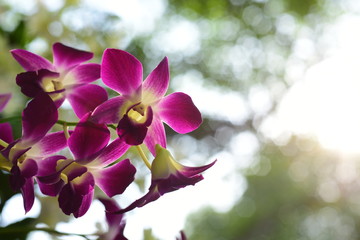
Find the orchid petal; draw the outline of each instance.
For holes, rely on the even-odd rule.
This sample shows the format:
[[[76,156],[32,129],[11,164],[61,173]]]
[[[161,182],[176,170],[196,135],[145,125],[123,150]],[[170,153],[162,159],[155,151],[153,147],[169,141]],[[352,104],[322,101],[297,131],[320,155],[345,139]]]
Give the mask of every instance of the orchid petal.
[[[32,159],[29,158],[25,160],[19,166],[21,171],[21,175],[26,178],[28,178],[32,177],[36,175],[38,171],[38,167],[36,161]]]
[[[19,167],[17,165],[13,165],[10,172],[11,174],[9,178],[10,186],[13,189],[11,190],[18,191],[24,185],[26,181],[25,177],[21,175],[21,171]]]
[[[91,166],[104,167],[109,164],[110,164],[120,158],[130,147],[131,146],[125,143],[125,142],[118,138],[117,138],[106,147],[95,160],[91,162],[88,166]]]
[[[52,92],[56,89],[46,89],[47,86],[44,86],[42,83],[44,79],[49,78],[57,78],[59,77],[59,73],[50,71],[46,69],[41,69],[37,71],[30,71],[21,73],[16,76],[16,81],[17,85],[21,87],[21,92],[25,95],[29,97],[34,97],[40,92]]]
[[[41,140],[33,145],[31,149],[26,153],[30,156],[48,156],[61,150],[66,147],[67,147],[67,140],[63,131],[58,131],[60,132],[56,132],[45,135]]]
[[[87,167],[83,166],[85,165],[78,164],[74,164],[70,166],[69,165],[69,170],[67,169],[65,169],[69,171],[66,171],[67,180],[70,181],[71,181],[77,178],[82,176],[82,175],[87,173],[88,171]],[[65,166],[64,169],[66,168]],[[65,161],[67,161],[66,159]],[[71,159],[70,161],[72,161]]]
[[[56,167],[59,160],[63,160],[67,158],[66,157],[59,155],[55,155],[57,156],[52,156],[42,160],[38,162],[38,173],[36,178],[41,192],[46,195],[54,197],[58,195],[65,184],[65,183],[60,177],[60,175],[63,169],[57,170]]]
[[[102,149],[108,144],[110,137],[110,133],[106,125],[100,124],[96,124],[87,120],[91,114],[89,113],[82,118],[75,128],[73,132],[68,140],[68,145],[72,153],[74,154],[76,161],[83,161],[83,160],[87,161],[95,159]]]
[[[126,110],[123,107],[127,101],[124,97],[120,96],[118,96],[110,99],[101,104],[95,109],[90,118],[91,121],[98,123],[108,124],[110,123],[115,124],[113,123],[118,123],[123,115],[124,115]]]
[[[76,49],[65,45],[60,43],[55,43],[53,46],[53,53],[54,61],[53,59],[54,64],[57,68],[59,67],[63,69],[69,69],[81,63],[89,60],[93,57],[93,53]]]
[[[16,61],[27,71],[36,71],[40,69],[56,70],[54,68],[54,67],[51,62],[44,58],[40,56],[25,50],[19,49],[15,49],[10,51]]]
[[[193,185],[202,180],[203,176],[199,174],[214,165],[216,161],[204,166],[198,167],[187,167],[180,164],[174,160],[169,151],[156,144],[156,156],[151,165],[152,181],[148,191],[145,195],[134,202],[124,209],[115,212],[120,214],[131,210],[137,207],[141,207],[151,202],[156,200],[165,194],[179,189],[185,187],[189,185]]]
[[[0,139],[6,142],[6,143],[10,143],[14,141],[13,140],[12,128],[10,124],[11,123],[0,123]],[[0,150],[1,150],[5,147],[0,146]]]
[[[64,213],[69,215],[73,213],[75,217],[79,217],[85,214],[89,207],[90,207],[91,201],[93,197],[94,185],[95,184],[93,176],[88,171],[78,178],[70,182],[64,186],[59,195],[58,199],[60,208],[62,209]]]
[[[123,218],[123,215],[119,214],[114,214],[110,213],[113,212],[117,211],[121,209],[120,207],[115,200],[111,199],[99,198],[99,201],[105,206],[106,214],[106,219],[109,226],[109,228],[116,227],[118,226]]]
[[[127,240],[127,238],[123,234],[126,223],[124,219],[123,220],[124,215],[122,214],[113,214],[112,212],[118,211],[121,209],[114,199],[112,199],[98,198],[105,207],[106,213],[106,220],[108,224],[109,228],[107,232],[103,235],[102,234],[101,239],[114,240]]]
[[[40,186],[41,191],[43,192],[42,186],[40,184],[48,185],[53,185],[58,183],[62,181],[60,177],[61,173],[63,169],[57,169],[57,164],[59,160],[64,160],[67,158],[65,157],[60,155],[56,155],[43,159],[44,160],[38,162],[38,168],[37,179]]]
[[[138,199],[132,203],[127,207],[111,213],[122,214],[126,212],[130,211],[138,207],[141,207],[151,202],[156,200],[161,197],[161,194],[156,190],[156,186],[154,185],[152,185],[149,189],[149,191],[142,197]]]
[[[97,185],[110,197],[118,194],[122,194],[125,190],[134,180],[136,169],[131,163],[129,159],[125,159],[107,168],[102,169],[95,172],[94,173],[95,180]]]
[[[131,95],[141,86],[142,80],[142,65],[139,60],[130,54],[124,51],[116,49],[106,49],[104,52],[101,67],[101,76],[103,81],[107,86],[116,91],[124,95]]]
[[[23,146],[21,141],[20,140],[16,140],[8,145],[3,151],[2,149],[2,154],[14,164],[16,164],[19,158],[25,154],[32,147]]]
[[[8,93],[4,94],[0,94],[0,111],[1,113],[9,101],[11,97],[11,93]]]
[[[164,126],[160,119],[158,117],[154,117],[154,118],[150,126],[149,126],[147,134],[145,138],[144,142],[148,148],[151,153],[155,156],[155,145],[158,144],[165,148],[166,148],[166,136]]]
[[[146,111],[145,120],[143,123],[140,123],[132,120],[128,115],[129,114],[124,115],[122,119],[120,120],[118,125],[116,129],[120,139],[123,139],[127,144],[132,145],[138,145],[142,144],[146,136],[148,128],[151,124],[153,117],[152,107],[148,107],[148,110]]]
[[[39,181],[37,182],[39,186],[41,192],[45,195],[54,197],[58,195],[65,184],[65,183],[61,178],[58,182],[51,184],[45,184]]]
[[[44,93],[40,93],[31,101],[29,103],[23,112],[22,117],[23,134],[22,141],[25,145],[29,144],[29,145],[34,143],[38,141],[45,136],[45,135],[51,128],[56,122],[58,118],[58,115],[56,107],[54,103],[48,95]]]
[[[26,213],[31,210],[32,207],[35,199],[34,188],[34,180],[33,178],[29,178],[27,179],[26,179],[25,183],[21,189],[23,200],[25,212]]]
[[[179,92],[175,92],[167,96],[161,100],[157,106],[158,107],[157,112],[160,115],[161,119],[177,132],[182,134],[190,132],[198,128],[202,121],[201,114],[197,108],[194,104],[190,96],[184,93]]]
[[[85,64],[82,64],[77,66],[67,73],[61,83],[65,86],[76,84],[83,84],[90,83],[100,78],[100,64],[94,63],[89,63]]]
[[[142,97],[144,102],[149,104],[163,97],[168,89],[170,76],[169,73],[168,59],[165,57],[160,63],[150,74],[145,80],[142,87],[143,91],[143,95]]]
[[[69,215],[74,212],[78,210],[81,205],[83,197],[79,194],[76,194],[76,193],[71,185],[71,183],[67,183],[69,184],[64,185],[59,194],[58,200],[59,204],[59,206],[65,214]]]
[[[93,198],[94,194],[94,190],[93,188],[85,195],[84,195],[80,206],[78,210],[77,211],[73,213],[75,218],[77,218],[81,217],[87,212],[91,205]]]
[[[90,84],[86,84],[86,85],[73,88],[67,96],[67,98],[72,106],[75,113],[79,118],[81,118],[87,113],[94,110],[97,106],[106,101],[108,97],[107,93],[105,89],[97,85]]]

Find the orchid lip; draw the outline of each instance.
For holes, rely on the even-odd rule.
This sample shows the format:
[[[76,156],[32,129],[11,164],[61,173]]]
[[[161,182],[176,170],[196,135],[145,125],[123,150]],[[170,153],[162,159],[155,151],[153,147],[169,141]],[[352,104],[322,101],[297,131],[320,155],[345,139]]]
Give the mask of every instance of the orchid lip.
[[[67,159],[71,161],[69,161],[63,166],[60,167],[62,168],[57,169],[56,172],[53,173],[49,175],[43,176],[37,176],[38,179],[42,182],[46,184],[51,184],[57,182],[59,176],[62,176],[60,177],[65,178],[62,172],[64,170],[73,163],[76,162],[73,160]],[[66,161],[65,159],[64,161]]]

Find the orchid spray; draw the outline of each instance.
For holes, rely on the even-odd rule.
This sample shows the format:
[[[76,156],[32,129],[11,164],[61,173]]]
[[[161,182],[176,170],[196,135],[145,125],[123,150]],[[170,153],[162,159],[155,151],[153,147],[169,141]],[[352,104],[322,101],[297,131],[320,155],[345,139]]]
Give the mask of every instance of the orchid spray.
[[[195,167],[185,166],[176,161],[168,149],[164,123],[178,133],[185,134],[197,129],[202,122],[201,114],[188,94],[180,92],[167,94],[170,78],[169,61],[166,56],[151,73],[143,80],[143,66],[139,60],[126,51],[110,48],[105,50],[100,63],[85,63],[93,57],[92,53],[67,46],[57,42],[53,46],[53,62],[38,55],[22,49],[11,50],[12,57],[26,70],[17,75],[15,81],[24,95],[28,97],[29,101],[23,110],[21,115],[22,131],[21,137],[14,139],[11,126],[7,118],[0,119],[0,170],[7,173],[11,188],[15,191],[20,191],[23,197],[24,211],[28,212],[32,208],[36,194],[35,187],[37,185],[42,194],[57,199],[59,207],[64,214],[79,218],[86,214],[94,200],[98,200],[104,205],[107,224],[109,228],[107,232],[93,233],[100,239],[114,240],[119,239],[128,239],[123,235],[126,225],[125,214],[133,209],[142,207],[158,199],[165,194],[196,183],[203,179],[202,172],[214,165],[215,161],[203,166]],[[148,192],[122,209],[113,197],[124,194],[129,185],[134,184],[139,164],[134,164],[134,160],[124,157],[130,148],[138,152],[146,167],[151,181]],[[79,121],[71,122],[59,118],[58,110],[67,99]],[[0,113],[11,99],[11,93],[0,93]],[[108,98],[108,91],[117,92],[116,96]],[[62,130],[54,131],[54,125],[62,125]],[[43,228],[39,230],[57,233],[56,231]],[[103,84],[95,84],[96,79],[101,79]],[[181,231],[181,239],[186,239],[185,233]],[[149,155],[154,159],[149,161]],[[146,154],[145,149],[151,154]]]

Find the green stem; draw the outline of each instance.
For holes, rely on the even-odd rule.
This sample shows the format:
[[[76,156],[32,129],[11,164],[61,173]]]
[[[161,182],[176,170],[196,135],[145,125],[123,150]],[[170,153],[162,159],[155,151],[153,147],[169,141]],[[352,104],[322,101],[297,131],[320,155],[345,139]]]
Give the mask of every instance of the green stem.
[[[115,130],[116,130],[116,126],[115,126],[112,124],[108,124],[107,126]]]
[[[5,148],[10,144],[7,143],[1,139],[0,140],[0,146],[4,147]]]
[[[151,165],[146,156],[140,145],[137,145],[136,147],[143,161],[147,167],[151,170]]]
[[[75,126],[79,123],[77,122],[69,122],[61,120],[59,120],[55,123],[62,125],[63,127],[65,123],[67,126]]]
[[[0,119],[0,123],[3,123],[15,120],[20,120],[23,118],[20,116],[14,116],[12,117],[11,117]]]

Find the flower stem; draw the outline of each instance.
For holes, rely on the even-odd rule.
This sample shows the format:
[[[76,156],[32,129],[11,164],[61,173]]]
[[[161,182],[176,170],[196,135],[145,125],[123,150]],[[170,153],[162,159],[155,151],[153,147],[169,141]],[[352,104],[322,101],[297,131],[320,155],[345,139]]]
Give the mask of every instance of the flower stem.
[[[7,143],[1,139],[0,140],[0,146],[4,147],[5,148],[10,144]]]
[[[11,121],[16,120],[20,120],[23,118],[20,116],[15,116],[11,117],[0,119],[0,123],[8,122]]]
[[[151,170],[151,165],[146,156],[140,145],[136,145],[136,147],[143,161],[147,167]]]
[[[68,126],[66,122],[64,122],[63,125],[64,134],[67,140],[69,139],[70,135],[69,134],[69,130]]]
[[[56,123],[64,126],[65,123],[67,126],[75,126],[79,123],[77,122],[69,122],[61,120],[58,120]]]

